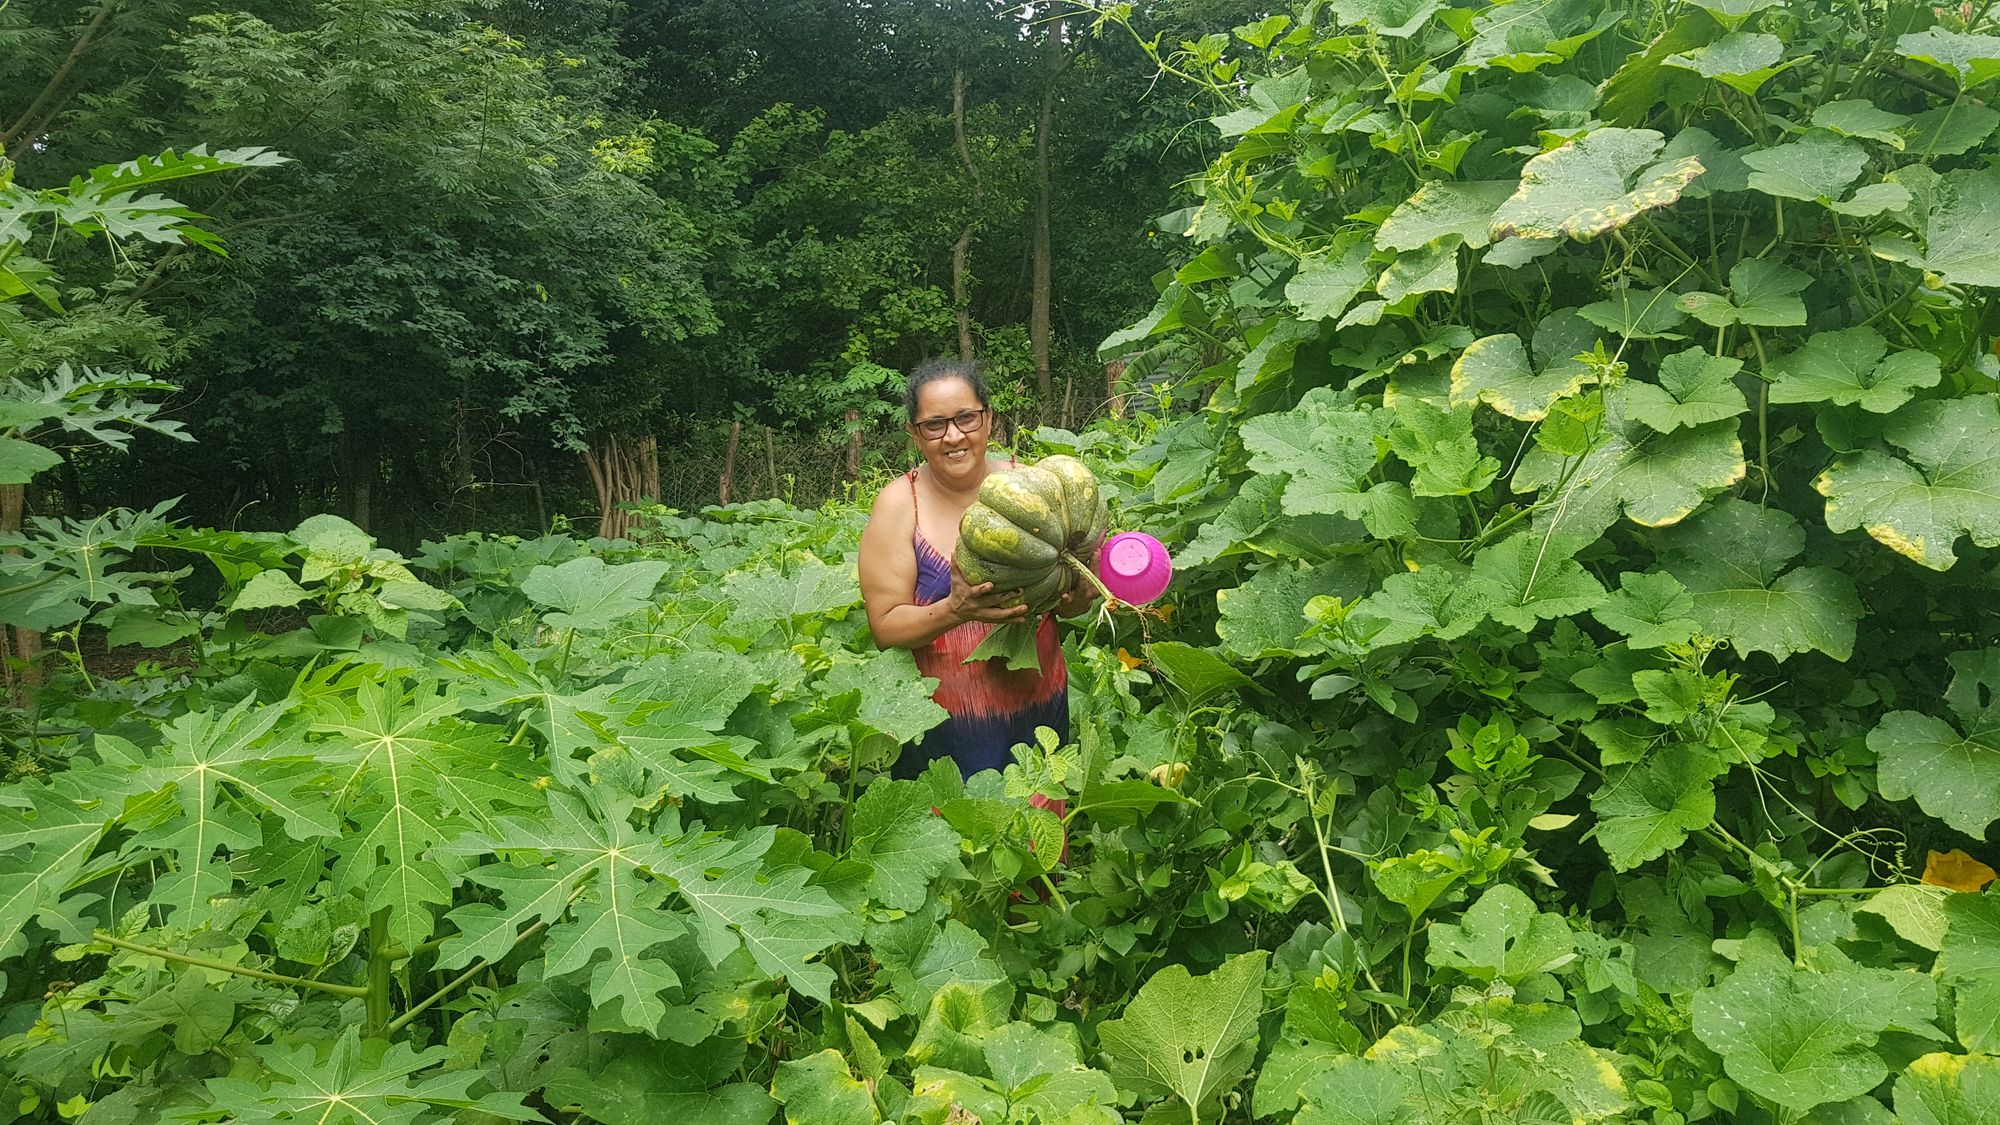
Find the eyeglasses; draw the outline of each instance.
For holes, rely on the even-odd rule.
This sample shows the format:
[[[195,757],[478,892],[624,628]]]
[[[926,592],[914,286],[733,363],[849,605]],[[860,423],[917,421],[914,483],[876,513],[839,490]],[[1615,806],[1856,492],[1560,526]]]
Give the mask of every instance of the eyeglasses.
[[[925,437],[933,440],[943,437],[949,427],[956,427],[961,434],[970,435],[976,433],[984,424],[988,409],[964,410],[948,418],[929,418],[915,424],[919,432]]]

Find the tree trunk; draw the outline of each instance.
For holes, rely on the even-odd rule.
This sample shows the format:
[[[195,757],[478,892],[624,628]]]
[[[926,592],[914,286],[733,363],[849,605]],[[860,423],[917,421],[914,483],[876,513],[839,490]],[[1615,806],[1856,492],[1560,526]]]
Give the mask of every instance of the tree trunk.
[[[41,129],[30,127],[52,119],[55,114],[43,112],[57,96],[72,71],[102,30],[118,5],[118,0],[105,0],[96,15],[83,31],[65,59],[36,98],[4,133],[0,133],[0,152],[17,140],[21,141],[21,153]]]
[[[970,313],[970,255],[971,243],[977,228],[983,199],[983,185],[966,139],[965,84],[965,69],[961,64],[954,69],[953,88],[953,115],[956,148],[966,172],[970,193],[970,207],[967,221],[953,248],[953,301],[956,312],[960,359],[970,360],[975,356]]]
[[[720,504],[726,506],[730,503],[737,453],[739,448],[742,425],[740,419],[732,422],[725,458],[718,491]]]
[[[1104,365],[1107,396],[1107,415],[1112,418],[1123,418],[1125,407],[1125,396],[1118,391],[1118,382],[1127,367],[1123,360],[1116,360]]]
[[[1052,286],[1052,253],[1050,223],[1051,198],[1050,149],[1055,117],[1055,99],[1057,84],[1075,56],[1064,57],[1062,44],[1064,21],[1056,19],[1045,32],[1045,52],[1053,67],[1042,92],[1034,144],[1035,192],[1033,207],[1031,304],[1029,329],[1038,389],[1045,405],[1053,395],[1050,353]]]
[[[36,661],[42,649],[42,637],[38,631],[16,627],[0,627],[0,672],[4,672],[5,683],[16,707],[26,707],[28,689],[42,685],[42,670]],[[23,526],[25,511],[25,485],[19,484],[0,485],[0,533],[17,534]],[[9,657],[20,659],[24,667],[17,681]],[[20,554],[19,548],[9,549],[8,554]]]
[[[660,496],[657,439],[651,435],[621,440],[617,435],[606,435],[581,455],[600,507],[599,537],[608,539],[625,538],[633,525],[632,514],[628,507]]]

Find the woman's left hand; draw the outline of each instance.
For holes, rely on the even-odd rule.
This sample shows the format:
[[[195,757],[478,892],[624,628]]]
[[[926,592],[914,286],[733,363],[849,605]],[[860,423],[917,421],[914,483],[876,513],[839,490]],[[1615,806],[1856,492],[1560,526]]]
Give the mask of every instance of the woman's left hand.
[[[1100,595],[1095,585],[1079,577],[1071,589],[1060,598],[1052,611],[1058,616],[1066,618],[1076,616],[1088,609],[1099,600]]]

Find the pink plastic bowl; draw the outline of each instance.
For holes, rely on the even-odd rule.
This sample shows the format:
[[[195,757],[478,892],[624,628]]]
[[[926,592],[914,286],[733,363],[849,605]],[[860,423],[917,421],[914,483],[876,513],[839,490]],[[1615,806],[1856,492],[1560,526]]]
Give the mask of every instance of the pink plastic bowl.
[[[1096,570],[1101,582],[1120,600],[1136,605],[1148,604],[1162,595],[1171,583],[1172,567],[1168,550],[1155,538],[1142,532],[1121,532],[1107,538],[1100,549]]]

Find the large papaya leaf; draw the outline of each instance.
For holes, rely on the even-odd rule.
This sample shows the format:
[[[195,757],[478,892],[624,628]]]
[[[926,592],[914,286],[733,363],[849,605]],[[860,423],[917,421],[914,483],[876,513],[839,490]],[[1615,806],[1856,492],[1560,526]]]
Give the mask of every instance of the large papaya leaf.
[[[1534,156],[1524,165],[1518,190],[1494,213],[1490,233],[1495,241],[1511,237],[1552,238],[1563,234],[1584,242],[1629,223],[1648,210],[1676,203],[1684,187],[1704,170],[1700,161],[1693,156],[1657,161],[1666,138],[1654,130],[1605,127],[1551,151]]]
[[[1805,549],[1805,533],[1794,518],[1780,508],[1765,508],[1731,497],[1663,534],[1662,564],[1692,595],[1692,618],[1705,633],[1730,640],[1741,655],[1762,651],[1781,661],[1794,654],[1816,649],[1840,661],[1850,657],[1862,608],[1851,577],[1831,567],[1804,566],[1785,570]]]
[[[527,777],[514,774],[526,763],[508,761],[498,729],[470,724],[453,718],[466,706],[455,694],[432,681],[404,691],[399,683],[364,682],[351,700],[328,700],[312,728],[330,737],[312,747],[320,761],[330,768],[334,807],[358,827],[342,839],[333,879],[341,889],[362,888],[371,909],[388,909],[391,936],[409,948],[430,938],[437,908],[451,902],[451,877],[430,852],[468,827],[496,831],[502,811],[533,806],[539,800]]]
[[[407,1043],[362,1042],[358,1027],[350,1023],[332,1044],[267,1045],[256,1050],[263,1068],[248,1067],[205,1081],[214,1110],[242,1122],[306,1121],[319,1125],[413,1125],[454,1120],[462,1116],[491,1116],[511,1121],[538,1121],[542,1115],[523,1105],[519,1094],[471,1092],[487,1078],[487,1071],[446,1066],[452,1051],[441,1045],[418,1051]]]
[[[1956,652],[1949,658],[1955,674],[1945,697],[1946,705],[1958,720],[1957,726],[1936,717],[1909,711],[1890,711],[1867,737],[1867,745],[1878,755],[1880,791],[1887,800],[1915,799],[1925,812],[1976,838],[2000,815],[2000,707],[1993,702],[1993,694],[2000,685],[2000,650]]]
[[[82,868],[111,822],[110,813],[96,813],[50,791],[35,792],[27,808],[0,808],[0,962],[21,951],[21,936],[31,918],[58,911],[58,900],[73,876]]]
[[[835,978],[833,970],[812,960],[832,946],[860,940],[859,921],[824,889],[809,884],[810,873],[802,867],[767,865],[763,860],[775,840],[775,828],[766,827],[733,839],[694,832],[668,843],[652,862],[652,872],[667,879],[695,916],[697,936],[711,961],[719,964],[740,948],[747,951],[759,968],[772,977],[782,977],[798,992],[825,1002]]]
[[[180,815],[140,832],[138,842],[170,851],[175,857],[175,872],[155,882],[152,901],[181,913],[175,923],[192,927],[207,916],[210,900],[229,891],[234,881],[226,864],[215,862],[216,849],[226,847],[233,852],[253,850],[261,842],[256,823],[238,797],[248,798],[279,816],[294,839],[339,835],[341,823],[319,791],[304,788],[315,772],[311,748],[300,742],[274,748],[265,739],[288,710],[283,706],[256,707],[248,698],[226,712],[188,712],[165,727],[160,747],[146,752],[114,737],[99,737],[100,754],[107,765],[128,775],[122,779],[127,795],[168,789],[180,808]]]
[[[1746,941],[1738,968],[1721,983],[1696,993],[1692,1004],[1694,1033],[1702,1043],[1722,1056],[1727,1075],[1744,1088],[1793,1113],[1867,1093],[1886,1077],[1889,1069],[1874,1048],[1884,1031],[1928,1031],[1937,1003],[1932,978],[1914,972],[1841,966],[1821,971],[1795,967],[1767,935]]]
[[[633,829],[627,818],[628,802],[612,798],[593,801],[557,790],[548,792],[548,815],[502,817],[496,833],[454,839],[448,851],[474,855],[503,851],[538,856],[543,874],[519,879],[506,862],[490,865],[471,874],[474,881],[491,883],[502,889],[503,916],[475,917],[476,929],[447,941],[443,954],[452,965],[471,960],[474,953],[497,947],[516,922],[553,920],[546,939],[545,966],[550,977],[590,968],[589,987],[593,1004],[615,1013],[625,1024],[650,1031],[658,1026],[668,1011],[661,993],[680,984],[680,979],[664,958],[647,952],[688,932],[681,917],[660,908],[670,889],[648,877],[649,866],[661,856],[658,834]]]
[[[1927,568],[1946,571],[1958,560],[1953,546],[1962,534],[1981,547],[2000,545],[2000,397],[1985,394],[1917,403],[1897,413],[1883,430],[1884,439],[1907,453],[1907,460],[1871,450],[1838,460],[1815,480],[1815,487],[1826,499],[1826,523],[1834,532],[1865,528],[1871,537]]]

